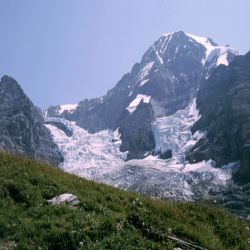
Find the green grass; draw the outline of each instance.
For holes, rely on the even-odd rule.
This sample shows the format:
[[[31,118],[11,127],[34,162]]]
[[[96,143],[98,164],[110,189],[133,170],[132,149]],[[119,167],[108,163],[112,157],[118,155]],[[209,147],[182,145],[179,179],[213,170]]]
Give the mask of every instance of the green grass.
[[[121,191],[105,185],[99,184],[76,177],[51,167],[25,159],[0,153],[0,246],[6,246],[12,242],[16,243],[18,249],[174,249],[175,243],[168,240],[166,236],[174,236],[206,248],[219,250],[228,249],[250,249],[250,237],[249,224],[236,218],[223,210],[200,203],[174,203],[154,200],[132,193]],[[71,193],[80,197],[80,206],[76,210],[65,205],[55,206],[47,203],[47,200],[63,193]]]

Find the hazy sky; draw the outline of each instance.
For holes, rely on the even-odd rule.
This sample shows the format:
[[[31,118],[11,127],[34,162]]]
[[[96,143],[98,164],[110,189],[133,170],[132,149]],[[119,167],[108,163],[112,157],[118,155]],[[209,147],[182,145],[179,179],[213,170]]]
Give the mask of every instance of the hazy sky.
[[[16,79],[35,104],[43,108],[52,105],[64,103],[75,103],[85,98],[96,97],[104,94],[115,85],[122,75],[130,70],[134,63],[140,60],[142,55],[146,50],[161,34],[181,30],[188,33],[210,37],[220,44],[228,44],[237,49],[242,53],[246,53],[250,48],[249,16],[250,0],[0,0],[0,75],[8,74]]]

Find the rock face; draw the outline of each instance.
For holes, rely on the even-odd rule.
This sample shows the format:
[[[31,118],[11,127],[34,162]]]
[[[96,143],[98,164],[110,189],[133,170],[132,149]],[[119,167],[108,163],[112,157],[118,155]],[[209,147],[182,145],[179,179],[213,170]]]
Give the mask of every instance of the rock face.
[[[63,160],[55,144],[49,131],[44,125],[44,120],[41,111],[36,107],[32,103],[15,80],[8,76],[3,76],[0,82],[0,147],[6,151],[17,154],[26,155],[40,161],[46,162],[50,164],[57,165]]]
[[[192,161],[199,161],[205,159],[214,159],[217,163],[217,167],[226,163],[240,160],[241,166],[234,176],[236,180],[242,183],[250,182],[250,52],[244,56],[239,56],[227,67],[222,65],[216,69],[208,80],[201,85],[197,99],[197,104],[202,118],[193,126],[193,131],[202,130],[207,132],[207,136],[196,144],[192,150],[188,158]]]
[[[229,47],[219,46],[210,39],[186,34],[183,31],[162,35],[147,51],[143,56],[141,62],[134,65],[130,73],[125,74],[113,89],[109,90],[104,97],[81,101],[74,110],[66,110],[62,112],[60,106],[50,107],[46,112],[47,116],[56,116],[77,122],[76,124],[92,133],[107,129],[116,130],[118,127],[122,137],[121,151],[129,151],[128,159],[135,158],[141,158],[146,154],[154,150],[155,144],[150,123],[157,117],[172,115],[178,110],[186,108],[189,103],[197,93],[201,81],[209,76],[215,67],[221,64],[226,64],[233,59],[237,52]],[[129,107],[138,101],[132,113]],[[141,101],[141,95],[149,101]]]
[[[250,220],[250,185],[249,183],[241,186],[235,185],[231,188],[223,192],[218,193],[213,196],[213,199],[216,200],[216,203],[219,204],[228,210],[232,211],[231,212],[241,216],[246,219]]]
[[[124,152],[128,151],[127,160],[137,158],[144,158],[146,152],[150,152],[155,148],[155,144],[154,137],[152,132],[151,123],[153,119],[153,113],[152,106],[145,103],[141,102],[133,113],[129,115],[125,116],[125,118],[121,120],[121,124],[119,128],[119,131],[121,135],[122,144],[120,148],[121,151]]]

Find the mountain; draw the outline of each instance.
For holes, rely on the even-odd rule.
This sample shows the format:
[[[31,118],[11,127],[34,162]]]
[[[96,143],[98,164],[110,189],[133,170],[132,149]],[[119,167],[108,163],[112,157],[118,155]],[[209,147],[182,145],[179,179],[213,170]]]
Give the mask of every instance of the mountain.
[[[237,171],[235,178],[238,182],[245,183],[250,182],[250,52],[245,55],[236,57],[228,67],[222,65],[213,72],[210,78],[201,85],[197,97],[197,104],[201,117],[193,127],[193,132],[198,130],[206,132],[206,136],[195,145],[188,157],[191,162],[195,162],[212,158],[216,161],[218,166],[235,161],[240,161],[241,165],[239,171]]]
[[[179,249],[221,249],[249,249],[250,227],[249,222],[244,221],[208,203],[175,203],[151,199],[134,193],[126,192],[101,184],[96,183],[65,173],[58,169],[49,167],[23,158],[0,153],[0,249],[60,249],[64,250],[71,249],[164,249],[168,250]],[[78,196],[79,202],[77,206],[71,207],[70,204],[54,205],[47,201],[63,193],[70,193]]]
[[[106,129],[115,130],[118,128],[122,138],[121,151],[125,152],[128,151],[127,159],[143,158],[146,153],[154,151],[155,145],[154,136],[151,128],[151,124],[156,118],[166,116],[173,115],[176,111],[186,108],[195,96],[202,80],[209,77],[214,68],[221,64],[228,64],[238,53],[232,48],[225,46],[220,46],[208,38],[193,36],[180,31],[174,33],[162,35],[146,52],[143,56],[141,62],[134,65],[130,73],[125,74],[113,89],[109,90],[104,97],[81,101],[77,106],[60,106],[50,107],[46,112],[47,116],[59,117],[67,119],[71,121],[75,121],[77,125],[93,133]]]
[[[217,163],[213,156],[191,160],[195,145],[206,138],[206,130],[192,128],[203,117],[196,105],[197,94],[202,95],[203,88],[217,70],[222,67],[226,68],[238,54],[235,50],[227,46],[220,46],[209,38],[200,37],[180,32],[162,35],[143,55],[141,62],[134,65],[130,73],[125,74],[113,89],[109,90],[104,97],[81,101],[76,105],[60,105],[52,107],[45,111],[46,126],[50,129],[54,139],[64,157],[64,161],[60,166],[63,170],[86,178],[118,187],[122,189],[135,191],[150,196],[178,200],[198,200],[202,198],[213,198],[215,194],[228,191],[234,184],[232,178],[232,171],[238,168],[240,159],[231,158],[227,161]],[[190,163],[185,157],[189,155]]]
[[[97,182],[105,183],[122,189],[134,191],[146,195],[165,199],[193,201],[203,199],[212,199],[234,212],[248,219],[250,213],[249,206],[250,171],[249,164],[249,127],[249,104],[249,54],[240,57],[236,51],[228,46],[220,46],[209,38],[200,37],[180,32],[162,35],[143,55],[141,62],[134,65],[130,73],[125,74],[117,84],[102,97],[82,101],[77,104],[69,104],[50,107],[43,113],[33,105],[15,80],[7,76],[3,77],[0,83],[1,113],[0,124],[1,128],[0,137],[1,148],[9,152],[27,155],[60,167],[63,170]]]
[[[63,160],[60,154],[57,146],[53,141],[52,137],[48,129],[44,125],[44,119],[41,110],[34,106],[33,104],[25,94],[17,82],[12,78],[8,76],[3,76],[0,82],[0,148],[9,152],[28,156],[40,161],[44,161],[53,165],[58,165]]]

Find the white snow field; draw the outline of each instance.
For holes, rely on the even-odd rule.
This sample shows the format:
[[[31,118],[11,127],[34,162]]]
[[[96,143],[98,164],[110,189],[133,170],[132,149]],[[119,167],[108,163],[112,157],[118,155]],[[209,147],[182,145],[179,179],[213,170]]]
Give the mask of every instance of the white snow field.
[[[211,160],[192,164],[185,161],[185,155],[197,141],[206,134],[197,131],[193,136],[190,130],[192,125],[199,119],[195,98],[186,109],[177,111],[174,115],[156,119],[152,126],[153,131],[156,143],[156,151],[163,152],[169,149],[172,150],[173,158],[166,160],[160,159],[156,156],[150,155],[141,160],[134,160],[124,161],[126,158],[126,153],[120,152],[119,148],[121,144],[117,130],[113,132],[106,130],[93,134],[88,133],[87,131],[79,127],[73,122],[67,121],[63,119],[46,117],[46,122],[53,122],[54,125],[46,124],[52,134],[55,142],[58,146],[64,158],[64,160],[60,167],[65,171],[99,182],[105,183],[126,190],[131,190],[154,197],[169,198],[176,200],[193,200],[208,197],[210,191],[216,192],[226,188],[231,182],[231,168],[235,165],[233,163],[221,168],[215,168],[215,162]],[[60,129],[55,126],[55,123],[63,123],[74,135],[68,136]]]
[[[70,113],[74,111],[78,105],[79,104],[63,104],[65,105],[60,105],[59,107],[58,114],[61,114],[66,111],[70,112]]]
[[[137,108],[141,101],[143,101],[145,103],[149,103],[150,101],[151,96],[150,98],[150,96],[142,95],[143,94],[138,94],[136,97],[129,105],[126,109],[131,113],[133,113]]]
[[[204,66],[206,62],[209,61],[213,60],[213,59],[217,54],[218,58],[216,62],[216,66],[220,65],[221,64],[228,65],[229,63],[228,58],[227,60],[227,55],[230,51],[233,54],[237,55],[239,54],[238,51],[237,51],[231,47],[227,46],[214,45],[211,41],[211,40],[205,37],[197,36],[191,34],[187,34],[190,38],[194,39],[194,40],[202,45],[206,50],[206,55],[203,59],[202,63],[203,63]]]

